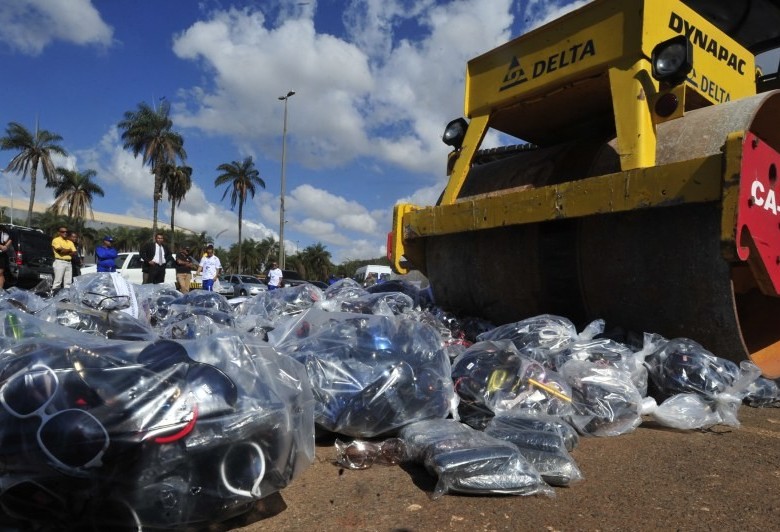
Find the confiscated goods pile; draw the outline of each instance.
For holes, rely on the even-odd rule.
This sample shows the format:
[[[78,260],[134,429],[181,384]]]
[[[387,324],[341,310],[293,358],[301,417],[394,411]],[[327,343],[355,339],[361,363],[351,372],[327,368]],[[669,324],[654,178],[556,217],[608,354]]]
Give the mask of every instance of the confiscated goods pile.
[[[584,479],[570,453],[582,436],[615,436],[630,432],[645,421],[679,429],[705,429],[719,423],[737,427],[740,404],[764,406],[780,404],[777,383],[762,378],[753,363],[735,364],[717,357],[690,340],[646,334],[640,345],[605,337],[603,321],[594,322],[579,333],[567,318],[545,315],[497,327],[476,318],[456,318],[433,305],[426,293],[403,281],[389,281],[366,290],[347,278],[323,291],[309,283],[232,300],[211,292],[194,291],[184,296],[168,286],[131,285],[114,273],[79,276],[71,287],[48,299],[13,288],[0,296],[0,526],[21,529],[199,529],[250,511],[259,500],[288,486],[313,462],[315,434],[336,433],[335,463],[355,470],[410,461],[422,463],[438,481],[433,497],[449,492],[553,495],[554,487],[572,485]]]

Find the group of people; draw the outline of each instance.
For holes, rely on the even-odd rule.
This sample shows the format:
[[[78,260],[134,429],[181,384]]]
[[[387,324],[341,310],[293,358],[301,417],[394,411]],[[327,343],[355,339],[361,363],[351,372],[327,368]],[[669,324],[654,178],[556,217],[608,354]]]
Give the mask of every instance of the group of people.
[[[215,282],[222,271],[221,261],[214,253],[214,246],[210,243],[206,246],[204,254],[199,261],[192,255],[189,246],[181,246],[174,258],[163,234],[156,233],[153,240],[143,245],[140,250],[144,284],[159,284],[164,282],[166,268],[172,263],[176,271],[177,284],[181,293],[188,293],[191,285],[193,269],[202,279],[202,289],[212,292]],[[72,284],[73,277],[79,275],[82,259],[78,249],[78,233],[69,230],[65,227],[60,227],[51,244],[54,255],[54,278],[52,288],[55,292]],[[98,272],[115,272],[118,253],[113,246],[114,238],[107,234],[95,251],[95,259]],[[8,260],[6,251],[12,243],[5,232],[0,231],[0,289],[4,281],[4,272],[7,268]],[[269,291],[283,287],[283,272],[274,261],[267,274],[267,284]]]
[[[165,271],[169,264],[173,263],[176,270],[176,276],[180,291],[184,293],[189,292],[192,280],[192,271],[202,275],[204,290],[212,290],[215,281],[222,271],[222,266],[218,257],[214,255],[214,244],[208,244],[204,255],[200,261],[193,257],[188,246],[180,247],[175,259],[162,233],[156,233],[154,239],[141,247],[140,252],[144,284],[159,284],[165,281]],[[77,249],[78,234],[61,226],[52,241],[52,248],[54,255],[54,279],[52,287],[54,291],[70,286],[73,278],[78,275],[81,264],[81,257]],[[107,234],[95,251],[95,259],[98,272],[115,272],[118,253],[113,246],[114,238]],[[0,242],[9,241],[8,245],[0,243],[0,254],[11,244],[6,234],[1,233]],[[0,256],[0,279],[4,270],[1,263],[4,257]]]

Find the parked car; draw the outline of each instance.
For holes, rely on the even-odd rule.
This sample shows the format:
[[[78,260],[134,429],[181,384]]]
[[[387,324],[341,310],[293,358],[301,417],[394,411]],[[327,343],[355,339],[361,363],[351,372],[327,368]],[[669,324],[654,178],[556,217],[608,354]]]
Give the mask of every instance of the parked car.
[[[283,270],[283,283],[285,287],[296,286],[302,284],[308,283],[297,271],[293,270]]]
[[[229,298],[237,295],[235,291],[234,285],[229,281],[229,275],[222,275],[218,277],[219,282],[218,286],[214,291]],[[199,282],[198,288],[202,288]]]
[[[51,245],[52,237],[40,230],[27,227],[7,224],[5,229],[12,241],[12,250],[9,249],[9,268],[6,274],[6,287],[14,286],[27,289],[33,288],[42,281],[53,282],[53,263],[54,259]]]
[[[122,277],[135,284],[142,284],[143,280],[142,264],[143,262],[139,252],[123,252],[118,254],[115,260],[116,270]],[[176,272],[171,263],[166,269],[164,283],[174,285],[176,285]],[[97,266],[93,264],[81,268],[82,274],[93,273],[97,272]]]
[[[233,286],[233,296],[253,296],[267,290],[266,285],[256,277],[249,275],[241,275],[234,274],[222,276],[228,280],[226,282]]]

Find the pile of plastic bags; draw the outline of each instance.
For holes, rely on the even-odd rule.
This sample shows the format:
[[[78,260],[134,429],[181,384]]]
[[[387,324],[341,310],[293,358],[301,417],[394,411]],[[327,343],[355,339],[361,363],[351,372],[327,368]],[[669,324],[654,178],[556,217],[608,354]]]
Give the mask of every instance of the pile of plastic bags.
[[[247,512],[261,499],[286,487],[313,461],[316,433],[336,433],[336,464],[359,470],[375,464],[419,463],[439,479],[433,497],[449,492],[552,495],[554,486],[570,486],[584,479],[572,455],[581,436],[615,436],[633,431],[645,421],[680,429],[705,429],[716,424],[738,425],[739,404],[767,405],[780,403],[777,384],[762,378],[750,362],[738,366],[715,356],[693,341],[646,334],[642,345],[630,345],[604,336],[604,322],[596,321],[580,332],[564,317],[544,315],[497,327],[476,318],[460,319],[431,305],[428,293],[400,280],[367,289],[346,278],[323,291],[310,283],[231,300],[212,292],[194,291],[184,296],[169,286],[129,284],[115,273],[79,276],[71,287],[47,299],[14,288],[0,294],[0,484],[1,526],[58,530],[70,526],[110,529],[118,527],[180,529],[200,527]]]

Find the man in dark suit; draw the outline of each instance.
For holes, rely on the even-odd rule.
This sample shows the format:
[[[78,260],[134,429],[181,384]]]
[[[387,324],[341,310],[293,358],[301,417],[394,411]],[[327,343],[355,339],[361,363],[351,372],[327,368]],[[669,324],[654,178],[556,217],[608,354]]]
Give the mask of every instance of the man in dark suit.
[[[149,242],[141,247],[140,254],[143,261],[142,267],[144,284],[159,284],[164,282],[165,276],[166,265],[172,258],[170,249],[164,242],[164,235],[161,233],[156,233],[153,242]]]

